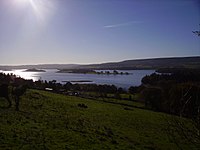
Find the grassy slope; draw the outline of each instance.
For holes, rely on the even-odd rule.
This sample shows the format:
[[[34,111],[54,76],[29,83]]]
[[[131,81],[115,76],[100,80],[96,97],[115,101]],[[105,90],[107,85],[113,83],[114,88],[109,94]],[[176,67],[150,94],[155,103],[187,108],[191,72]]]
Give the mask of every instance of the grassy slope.
[[[124,110],[125,106],[84,99],[80,98],[60,95],[42,91],[30,90],[22,98],[19,112],[14,111],[14,108],[6,109],[0,108],[0,149],[77,149],[177,149],[177,147],[174,143],[170,141],[167,135],[167,124],[165,119],[170,117],[161,113],[160,113],[134,108],[130,108],[130,110]],[[190,146],[182,140],[178,141],[182,143],[182,147],[187,149]],[[89,107],[87,108],[82,108],[78,107],[78,103],[83,103]],[[4,102],[0,100],[0,105],[2,106]]]

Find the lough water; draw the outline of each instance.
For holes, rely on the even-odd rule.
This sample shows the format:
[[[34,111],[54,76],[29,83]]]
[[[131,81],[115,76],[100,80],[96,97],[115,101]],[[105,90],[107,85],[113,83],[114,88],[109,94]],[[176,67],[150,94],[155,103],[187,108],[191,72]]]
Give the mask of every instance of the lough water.
[[[1,72],[8,74],[8,73],[12,73],[25,79],[31,79],[34,81],[41,80],[45,80],[50,81],[55,80],[63,84],[66,83],[62,81],[92,81],[88,83],[103,84],[107,84],[111,85],[112,84],[118,86],[116,87],[128,88],[131,86],[137,86],[141,84],[141,80],[145,75],[149,75],[155,72],[155,70],[124,70],[122,71],[118,70],[116,71],[123,72],[127,72],[130,74],[128,75],[115,75],[111,74],[109,75],[103,74],[97,75],[99,74],[86,74],[66,73],[55,73],[59,70],[53,69],[48,69],[44,70],[47,72],[23,72],[27,69],[19,69],[21,70],[4,71],[0,71]],[[113,70],[110,70],[110,72],[113,72]],[[83,83],[87,83],[88,82],[81,82]],[[72,83],[76,83],[78,82],[74,82]]]

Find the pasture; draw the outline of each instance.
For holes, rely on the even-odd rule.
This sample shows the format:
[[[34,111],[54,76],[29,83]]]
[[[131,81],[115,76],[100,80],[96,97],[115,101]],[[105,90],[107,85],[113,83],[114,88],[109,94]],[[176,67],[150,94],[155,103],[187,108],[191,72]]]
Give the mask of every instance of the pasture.
[[[185,140],[183,137],[175,133],[175,137],[171,137],[169,130],[169,126],[166,120],[171,121],[172,116],[165,114],[123,105],[110,103],[106,103],[102,101],[98,101],[71,96],[66,96],[43,91],[33,90],[28,90],[20,100],[20,111],[16,111],[14,106],[8,109],[2,108],[7,103],[5,99],[0,98],[0,120],[1,118],[0,127],[0,149],[38,149],[100,149],[98,150],[107,149],[174,149],[178,149],[181,147],[183,149],[195,149],[194,145]],[[193,128],[189,120],[183,119],[180,121],[187,122],[188,128]],[[172,138],[176,139],[177,145]]]

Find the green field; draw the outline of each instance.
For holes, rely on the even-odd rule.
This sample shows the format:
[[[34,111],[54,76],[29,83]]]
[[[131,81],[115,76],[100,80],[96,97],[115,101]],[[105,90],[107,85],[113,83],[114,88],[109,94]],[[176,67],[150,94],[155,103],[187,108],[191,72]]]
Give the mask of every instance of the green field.
[[[28,90],[25,95],[21,98],[20,111],[16,113],[14,106],[8,109],[0,108],[0,149],[17,149],[21,150],[25,149],[29,150],[38,149],[36,150],[51,149],[55,150],[60,149],[100,149],[98,150],[107,149],[125,149],[123,150],[132,149],[180,149],[170,137],[168,130],[168,122],[165,120],[169,120],[172,116],[161,113],[151,111],[122,105],[109,103],[70,96],[66,96],[37,90]],[[194,149],[193,145],[184,140],[185,139],[177,135],[178,144],[183,149]],[[0,106],[4,106],[6,102],[1,97]],[[88,108],[79,107],[78,104],[85,104]],[[189,123],[189,120],[182,120]]]

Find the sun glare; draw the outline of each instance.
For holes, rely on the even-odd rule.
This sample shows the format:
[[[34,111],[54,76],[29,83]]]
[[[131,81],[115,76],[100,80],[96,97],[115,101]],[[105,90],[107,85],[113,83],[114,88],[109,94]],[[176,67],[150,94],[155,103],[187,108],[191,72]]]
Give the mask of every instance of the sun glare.
[[[22,8],[31,9],[32,9],[32,11],[37,19],[40,23],[45,23],[47,18],[48,18],[54,9],[55,7],[54,8],[54,3],[50,0],[14,0],[15,4],[16,5]]]

